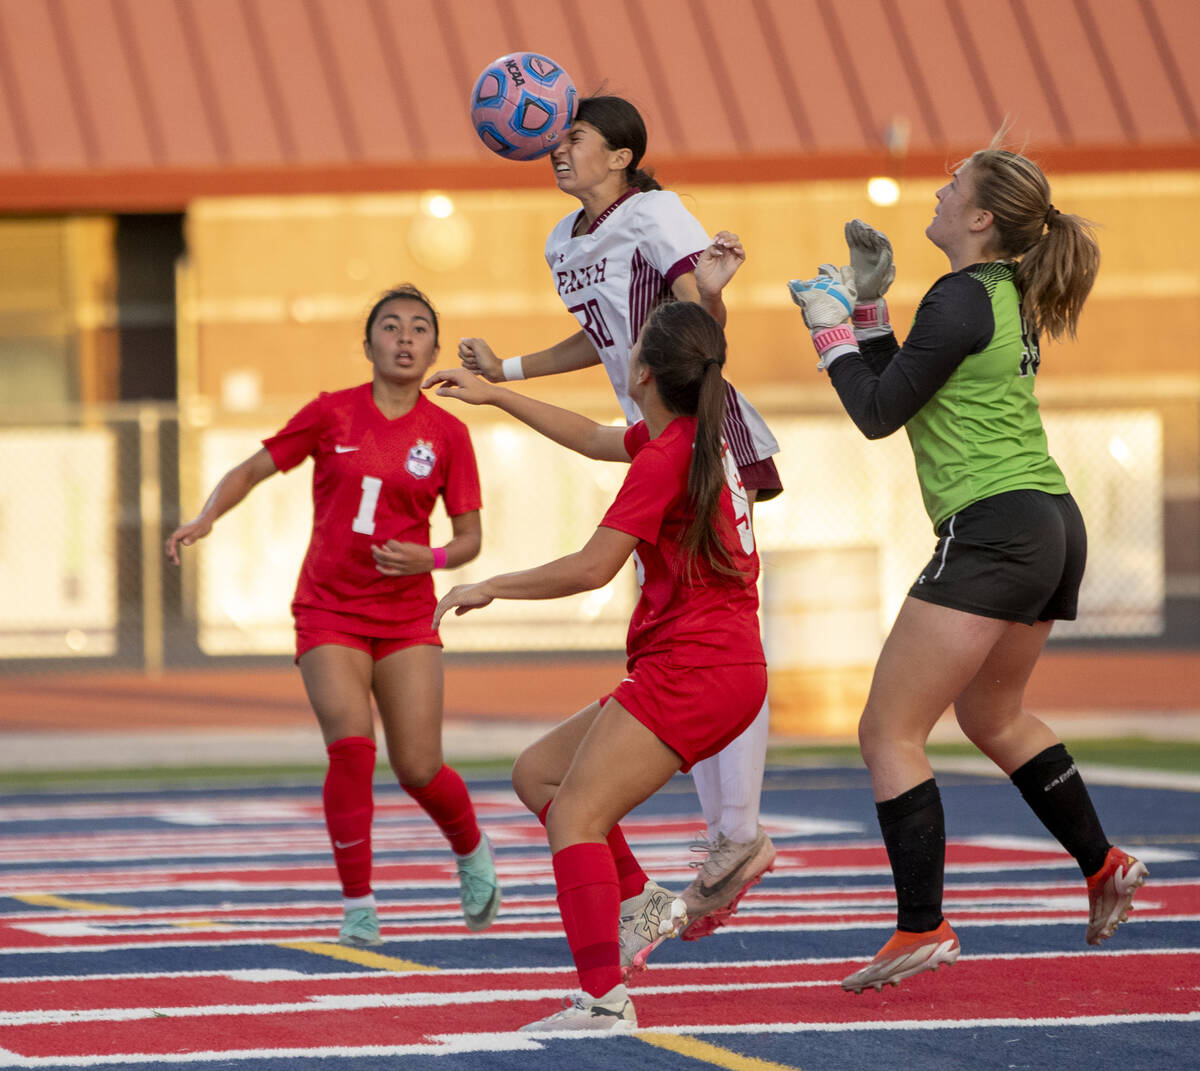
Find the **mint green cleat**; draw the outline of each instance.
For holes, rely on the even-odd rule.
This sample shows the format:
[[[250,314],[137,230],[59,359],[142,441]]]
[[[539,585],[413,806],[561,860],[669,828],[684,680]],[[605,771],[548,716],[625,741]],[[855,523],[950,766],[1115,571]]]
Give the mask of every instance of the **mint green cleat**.
[[[359,907],[346,911],[338,941],[340,945],[355,947],[377,946],[382,944],[379,921],[375,907]]]
[[[501,901],[501,891],[496,874],[492,850],[488,837],[482,833],[480,842],[470,854],[456,857],[460,883],[460,895],[464,919],[469,930],[480,931],[487,929],[492,923],[498,911]]]

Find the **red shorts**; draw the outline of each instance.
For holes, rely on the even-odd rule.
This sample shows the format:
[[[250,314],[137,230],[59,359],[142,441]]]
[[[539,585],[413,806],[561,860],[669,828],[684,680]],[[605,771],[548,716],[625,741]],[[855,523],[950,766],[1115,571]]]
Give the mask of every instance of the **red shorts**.
[[[687,772],[693,764],[719,752],[748,727],[760,711],[767,692],[767,668],[761,664],[734,664],[699,667],[670,665],[658,660],[642,659],[630,673],[601,703],[612,697],[683,759],[682,772]]]
[[[306,627],[296,622],[296,662],[311,649],[323,645],[337,645],[367,652],[377,662],[396,651],[419,645],[443,646],[437,633],[432,632],[422,636],[394,637],[373,637],[319,627]]]

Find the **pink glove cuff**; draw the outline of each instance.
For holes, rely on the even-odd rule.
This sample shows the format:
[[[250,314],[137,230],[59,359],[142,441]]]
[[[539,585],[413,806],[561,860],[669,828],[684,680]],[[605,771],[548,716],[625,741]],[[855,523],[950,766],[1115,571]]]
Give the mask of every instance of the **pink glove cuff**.
[[[829,350],[837,346],[847,345],[857,350],[857,342],[853,331],[849,324],[844,323],[831,327],[818,329],[812,332],[812,339],[817,352],[823,355]]]
[[[890,326],[887,304],[885,300],[881,298],[873,302],[855,305],[852,316],[853,328],[860,329],[886,327]]]
[[[812,340],[820,358],[817,369],[827,370],[838,357],[851,353],[859,353],[857,340],[853,330],[847,322],[831,327],[812,331]]]

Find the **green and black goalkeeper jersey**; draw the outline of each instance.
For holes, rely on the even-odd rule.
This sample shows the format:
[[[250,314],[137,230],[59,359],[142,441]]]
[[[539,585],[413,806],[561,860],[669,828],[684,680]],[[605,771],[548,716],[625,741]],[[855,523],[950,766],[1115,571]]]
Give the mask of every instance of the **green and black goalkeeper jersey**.
[[[861,357],[850,353],[833,362],[830,377],[847,412],[868,439],[885,437],[904,425],[913,449],[925,507],[936,531],[943,521],[972,503],[1005,491],[1030,488],[1060,495],[1069,492],[1063,474],[1050,456],[1033,387],[1039,359],[1037,337],[1022,325],[1012,263],[991,261],[942,276],[922,299],[902,348],[891,334],[861,343]]]

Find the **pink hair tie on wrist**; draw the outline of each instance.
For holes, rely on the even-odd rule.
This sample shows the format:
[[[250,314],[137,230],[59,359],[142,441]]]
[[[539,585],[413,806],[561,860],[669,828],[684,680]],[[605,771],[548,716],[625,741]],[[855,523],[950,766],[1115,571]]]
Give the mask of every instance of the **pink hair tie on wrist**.
[[[445,547],[439,547],[435,548],[431,548],[434,569],[441,569],[446,567],[447,559],[447,552]]]

